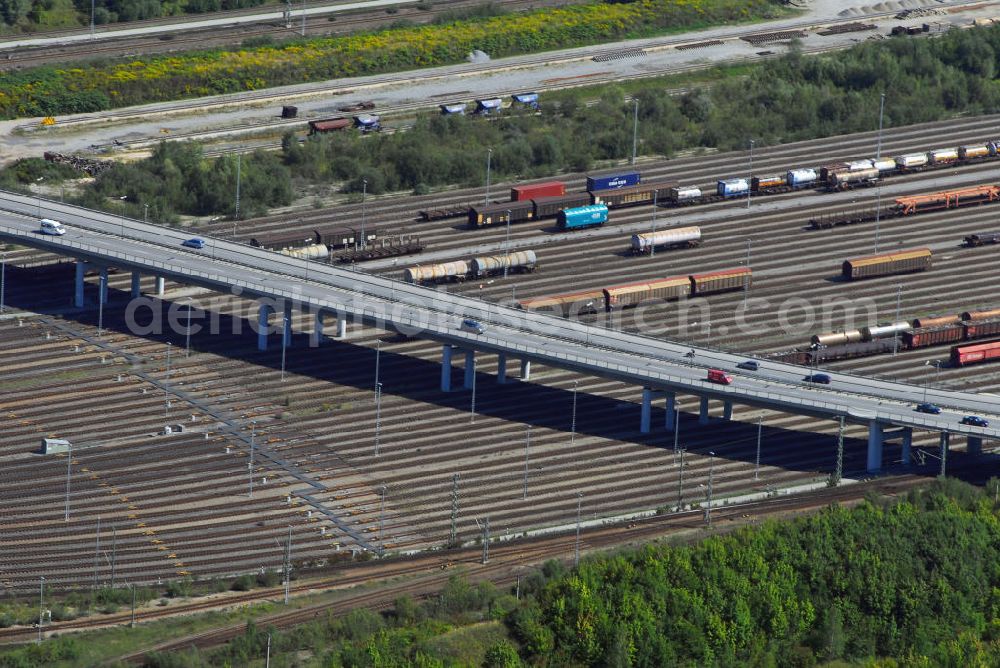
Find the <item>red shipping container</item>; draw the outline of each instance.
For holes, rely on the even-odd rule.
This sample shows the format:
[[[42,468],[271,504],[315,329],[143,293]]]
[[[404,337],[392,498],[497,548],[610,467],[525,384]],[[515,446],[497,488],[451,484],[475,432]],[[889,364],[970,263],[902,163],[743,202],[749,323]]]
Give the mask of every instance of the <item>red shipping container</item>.
[[[566,187],[564,182],[553,181],[527,185],[517,186],[511,188],[511,201],[520,201],[543,197],[548,197],[566,195]]]
[[[998,359],[1000,359],[1000,341],[994,341],[986,343],[962,346],[956,346],[951,349],[951,362],[953,366],[961,366]]]

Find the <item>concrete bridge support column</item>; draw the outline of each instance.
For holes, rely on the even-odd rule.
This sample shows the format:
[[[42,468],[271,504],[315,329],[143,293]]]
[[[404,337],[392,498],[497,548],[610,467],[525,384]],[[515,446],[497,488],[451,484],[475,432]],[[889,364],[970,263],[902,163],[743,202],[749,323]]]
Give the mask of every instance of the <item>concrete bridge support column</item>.
[[[902,431],[902,443],[901,462],[904,467],[909,467],[912,462],[912,428],[904,428]]]
[[[155,294],[158,296],[163,296],[165,289],[165,279],[161,276],[155,276]]]
[[[476,370],[475,351],[471,350],[467,350],[465,353],[464,388],[472,390],[475,372]]]
[[[676,411],[676,400],[675,393],[671,392],[665,392],[666,404],[666,411],[664,424],[666,431],[673,432],[677,418]]]
[[[941,464],[940,471],[940,475],[944,476],[946,474],[947,456],[950,443],[950,433],[946,432],[940,432],[940,458]]]
[[[982,438],[977,436],[967,436],[967,454],[975,456],[978,456],[982,454]]]
[[[108,267],[102,267],[100,271],[99,290],[99,304],[107,304],[108,298]]]
[[[732,415],[733,409],[731,401],[725,401],[723,408],[723,420],[732,420]]]
[[[699,420],[699,425],[705,425],[709,424],[709,399],[706,397],[700,397]]]
[[[313,326],[310,341],[310,345],[317,348],[322,342],[324,336],[323,331],[324,326],[323,321],[323,311],[316,311],[313,320]]]
[[[342,339],[346,338],[347,328],[347,320],[345,316],[338,313],[336,334],[336,338]]]
[[[137,271],[132,271],[131,276],[131,298],[135,299],[141,296],[141,286],[140,282],[141,278],[141,273]]]
[[[74,295],[74,306],[81,309],[84,305],[84,290],[85,282],[84,278],[87,265],[85,262],[77,260],[76,265],[75,284]]]
[[[867,456],[867,472],[872,473],[879,472],[882,468],[884,433],[883,425],[875,421],[869,422],[869,432]]]
[[[654,394],[650,388],[643,388],[642,395],[640,426],[640,432],[645,434],[651,432],[651,419],[652,401]]]
[[[292,340],[292,308],[290,303],[286,303],[283,310],[283,330],[282,344],[285,348],[290,347]]]
[[[452,354],[452,347],[448,344],[444,344],[442,348],[441,377],[440,387],[442,392],[451,392]]]
[[[506,368],[507,358],[505,353],[498,353],[497,382],[499,384],[506,384],[507,380],[506,375]]]
[[[258,314],[258,351],[266,351],[268,347],[269,317],[273,310],[271,306],[264,304],[260,304]]]
[[[521,360],[521,380],[524,381],[530,380],[531,366],[530,360]]]

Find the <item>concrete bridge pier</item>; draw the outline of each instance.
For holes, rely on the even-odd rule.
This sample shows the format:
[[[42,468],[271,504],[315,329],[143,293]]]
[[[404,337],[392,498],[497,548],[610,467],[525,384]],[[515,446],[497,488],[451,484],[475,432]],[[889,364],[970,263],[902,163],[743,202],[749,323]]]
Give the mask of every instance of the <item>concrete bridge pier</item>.
[[[471,390],[473,386],[476,367],[475,354],[475,350],[466,350],[465,355],[464,384],[464,388]]]
[[[258,351],[266,351],[268,347],[269,317],[274,309],[269,305],[260,303],[258,313]]]
[[[141,296],[141,273],[137,271],[131,271],[131,298],[135,299]]]
[[[971,436],[967,436],[967,454],[975,456],[978,456],[982,454],[982,438],[977,436]]]
[[[912,462],[912,429],[907,427],[902,429],[902,439],[901,462],[904,467],[909,467]]]
[[[322,310],[317,310],[313,315],[313,325],[310,337],[310,346],[315,347],[320,346],[323,340],[324,333],[323,332],[324,327]]]
[[[667,432],[673,432],[677,418],[676,410],[676,397],[674,392],[663,392],[666,400],[666,409],[664,425]]]
[[[640,433],[649,433],[651,430],[651,419],[652,401],[656,393],[649,388],[643,388],[642,395],[641,413],[640,422]]]
[[[292,340],[292,308],[291,304],[286,302],[283,309],[282,344],[284,348],[290,347]]]
[[[103,266],[100,270],[99,285],[99,303],[102,305],[107,304],[108,298],[108,268]]]
[[[884,436],[884,426],[876,421],[869,422],[869,431],[867,457],[867,472],[872,473],[879,472],[882,468]]]
[[[700,397],[699,416],[699,425],[708,425],[710,420],[709,417],[709,399],[706,397]]]
[[[497,384],[506,384],[507,380],[507,372],[506,368],[507,362],[507,357],[505,353],[498,353],[497,362]]]
[[[346,338],[347,332],[347,321],[346,317],[342,314],[338,314],[336,334],[336,338],[341,339]]]
[[[448,344],[443,344],[442,349],[441,376],[440,385],[442,392],[451,392],[452,355],[452,346]]]
[[[950,432],[940,432],[940,447],[941,475],[944,475],[946,471],[947,455],[950,444]]]
[[[530,360],[521,359],[521,380],[524,381],[530,380],[531,366]]]
[[[155,276],[155,294],[158,296],[162,296],[165,291],[165,279],[161,276]]]
[[[85,273],[88,263],[78,260],[76,262],[75,273],[74,307],[81,308],[84,306],[84,299]]]
[[[731,420],[732,418],[733,407],[731,401],[724,401],[723,408],[723,420]]]

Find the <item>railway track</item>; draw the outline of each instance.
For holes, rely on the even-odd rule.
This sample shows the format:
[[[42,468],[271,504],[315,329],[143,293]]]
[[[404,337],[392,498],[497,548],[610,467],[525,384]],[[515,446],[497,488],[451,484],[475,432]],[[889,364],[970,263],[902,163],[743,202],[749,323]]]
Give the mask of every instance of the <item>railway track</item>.
[[[206,578],[277,568],[282,538],[292,524],[295,570],[339,558],[353,548],[346,537],[294,495],[299,483],[271,462],[258,464],[253,506],[246,501],[247,444],[207,418],[201,405],[172,395],[171,416],[183,415],[190,432],[169,437],[149,437],[163,425],[164,391],[130,375],[125,354],[142,358],[141,369],[155,379],[166,379],[166,340],[174,342],[171,384],[214,410],[227,410],[243,437],[255,419],[258,442],[336,490],[317,496],[390,552],[441,545],[449,540],[452,475],[460,474],[458,538],[469,542],[477,535],[473,518],[487,516],[501,537],[564,524],[576,515],[576,491],[584,492],[583,510],[589,522],[676,504],[680,466],[669,434],[638,435],[638,388],[536,366],[532,382],[500,387],[491,382],[495,361],[484,355],[479,366],[475,421],[471,421],[469,393],[439,394],[438,346],[352,326],[347,343],[329,342],[321,351],[305,350],[306,337],[298,334],[287,358],[287,380],[281,381],[279,350],[258,353],[254,333],[192,336],[192,356],[183,356],[184,336],[137,338],[125,330],[120,312],[129,277],[111,275],[113,301],[104,312],[103,350],[78,335],[96,336],[97,313],[64,314],[60,331],[28,315],[17,325],[16,310],[55,311],[69,301],[72,273],[63,269],[43,280],[13,267],[19,262],[37,263],[42,256],[18,249],[8,253],[7,305],[16,311],[0,322],[0,362],[5,363],[5,439],[0,445],[0,510],[5,518],[0,553],[20,555],[0,575],[11,592],[29,591],[42,574],[57,587],[92,583],[96,517],[103,517],[102,547],[110,545],[109,524],[118,526],[117,578],[146,585],[187,572]],[[807,193],[759,200],[745,216],[722,218],[740,205],[705,206],[704,247],[635,258],[622,253],[628,234],[582,235],[537,246],[541,267],[536,274],[447,286],[452,290],[493,300],[508,299],[514,284],[520,297],[558,292],[568,279],[582,286],[737,265],[745,258],[745,237],[754,237],[753,267],[759,278],[750,296],[778,301],[789,294],[835,298],[846,286],[826,280],[844,256],[870,250],[874,230],[864,225],[824,233],[802,230],[809,216],[837,205]],[[835,425],[793,415],[764,413],[761,467],[756,469],[756,410],[737,407],[736,422],[701,427],[685,412],[677,443],[686,450],[681,504],[695,503],[711,468],[720,498],[821,481],[834,467]],[[816,327],[784,332],[774,326],[774,310],[751,309],[744,315],[751,332],[736,327],[741,294],[711,297],[711,334],[701,313],[684,321],[672,304],[649,309],[644,330],[748,351],[777,350],[806,342]],[[944,251],[933,270],[906,280],[901,306],[904,318],[993,304],[993,256],[989,248],[965,250]],[[953,214],[942,212],[885,223],[883,243],[957,243],[966,231],[990,227],[989,207]],[[875,135],[870,133],[755,151],[755,172],[870,154]],[[996,119],[981,118],[887,131],[883,144],[889,154],[980,139]],[[644,175],[697,183],[740,172],[744,155],[718,154],[643,166]],[[920,381],[931,380],[933,348],[913,353],[839,363],[836,367]],[[367,213],[372,224],[391,224],[423,207],[480,198],[482,190],[466,189],[427,197],[369,199]],[[503,244],[504,230],[465,231],[451,221],[419,224],[420,236],[461,256],[470,244]],[[84,443],[111,443],[74,452],[74,471],[70,523],[63,521],[66,460],[31,456],[41,436],[50,433]],[[331,210],[241,223],[240,234],[317,225],[313,215],[349,219],[360,210],[354,205]],[[168,297],[181,305],[189,294],[217,312],[224,330],[249,315],[243,301],[173,288]],[[996,392],[998,371],[941,369],[941,384]],[[847,286],[892,314],[897,277]],[[848,428],[844,466],[849,475],[864,470],[864,431]],[[374,374],[376,341],[380,339],[381,452],[375,456]],[[939,468],[932,439],[921,435],[914,443],[925,459],[917,474],[934,476]],[[651,219],[651,206],[614,212],[613,226],[641,226]],[[512,227],[512,242],[533,244],[547,235],[544,224]],[[974,183],[996,177],[995,167],[977,166],[947,172]],[[523,497],[526,424],[531,425],[527,499]],[[99,583],[110,583],[111,553],[98,559]],[[941,173],[913,176],[913,186],[932,190]],[[386,484],[387,512],[380,536],[378,487]],[[569,434],[574,386],[579,404],[576,435]],[[960,445],[948,465],[966,465]],[[296,316],[295,331],[308,331],[309,322]],[[683,411],[693,409],[691,397],[680,397]],[[660,211],[664,225],[677,212]],[[636,327],[629,312],[622,326]]]

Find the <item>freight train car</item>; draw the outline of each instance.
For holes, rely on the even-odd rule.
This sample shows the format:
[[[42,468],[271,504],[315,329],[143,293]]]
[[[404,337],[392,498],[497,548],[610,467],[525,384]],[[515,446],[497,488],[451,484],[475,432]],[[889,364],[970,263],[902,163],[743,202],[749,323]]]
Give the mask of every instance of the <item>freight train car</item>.
[[[661,194],[665,195],[673,188],[677,186],[677,182],[669,181],[662,182],[644,183],[636,186],[621,188],[590,191],[594,203],[601,202],[609,208],[616,208],[653,203],[655,193],[657,197]]]
[[[603,204],[595,204],[582,207],[560,210],[557,216],[557,224],[561,230],[568,230],[581,229],[603,225],[608,219],[608,207]]]
[[[990,342],[968,345],[953,346],[950,352],[950,358],[952,366],[959,367],[977,363],[1000,359],[1000,341],[990,341]]]
[[[469,263],[465,261],[455,261],[451,262],[422,266],[408,267],[404,272],[404,279],[408,282],[417,284],[464,280],[470,273]]]
[[[604,292],[599,290],[592,290],[556,295],[546,296],[519,301],[517,306],[521,309],[549,313],[566,317],[574,317],[580,314],[602,312],[606,311],[606,305]]]
[[[965,324],[965,333],[964,340],[970,340],[995,336],[1000,334],[1000,321],[996,320],[980,320]]]
[[[499,274],[505,270],[523,273],[533,272],[537,265],[536,255],[532,249],[510,253],[505,255],[485,256],[473,258],[471,262],[471,274],[475,277],[481,277]]]
[[[468,227],[473,228],[495,225],[506,225],[508,221],[512,224],[528,221],[534,219],[534,207],[531,200],[480,206],[473,206],[468,211]]]
[[[862,332],[859,329],[818,334],[811,337],[811,345],[814,347],[825,347],[845,345],[851,343],[861,342],[863,338]]]
[[[752,270],[747,267],[743,267],[708,273],[691,275],[691,294],[701,295],[736,290],[749,286],[752,280]]]
[[[1000,232],[984,232],[980,233],[975,233],[964,238],[964,244],[968,247],[977,247],[985,245],[990,245],[1000,243]]]
[[[668,278],[643,281],[606,288],[604,292],[607,309],[624,308],[655,299],[667,300],[684,298],[690,295],[692,287],[690,276],[678,276]]]
[[[352,126],[352,120],[345,117],[338,117],[329,119],[308,121],[308,124],[310,129],[309,134],[311,135],[343,130]]]
[[[319,244],[323,243],[323,235],[317,230],[313,230],[308,232],[304,231],[297,233],[293,232],[275,235],[260,235],[250,238],[249,245],[253,247],[279,251]]]
[[[903,321],[887,325],[864,327],[861,328],[862,340],[869,341],[881,338],[893,337],[903,332],[912,330],[914,328],[909,322]]]
[[[878,169],[872,168],[854,170],[850,169],[835,171],[831,172],[825,181],[826,188],[833,191],[841,191],[861,187],[866,187],[877,183],[881,175]]]
[[[1000,199],[1000,187],[993,185],[986,185],[949,191],[945,191],[923,195],[900,197],[895,200],[895,208],[904,215],[942,209],[955,208],[993,202]]]
[[[855,258],[844,261],[842,265],[842,274],[844,278],[852,280],[896,274],[923,271],[931,267],[931,251],[927,248],[917,248],[876,255]]]
[[[918,329],[903,333],[902,338],[905,348],[912,349],[955,342],[963,340],[965,331],[964,326],[960,324],[926,329]]]
[[[647,233],[632,234],[630,248],[633,254],[650,253],[656,248],[673,248],[698,246],[701,242],[702,236],[700,226],[690,226]]]
[[[538,219],[552,217],[556,217],[561,210],[587,206],[593,204],[592,199],[589,193],[584,192],[582,193],[574,193],[549,197],[534,198],[532,201],[533,205],[534,218]]]

